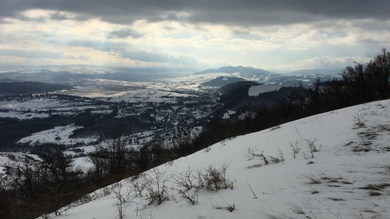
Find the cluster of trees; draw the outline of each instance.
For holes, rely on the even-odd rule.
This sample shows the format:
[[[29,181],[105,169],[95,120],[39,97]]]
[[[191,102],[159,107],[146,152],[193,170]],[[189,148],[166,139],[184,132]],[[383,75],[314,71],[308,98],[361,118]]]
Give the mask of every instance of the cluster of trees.
[[[22,90],[20,94],[4,94],[0,95],[0,101],[10,101],[14,100],[19,101],[23,101],[41,99],[57,99],[61,100],[80,101],[86,101],[86,100],[90,101],[94,100],[92,98],[75,96],[71,95],[62,94],[50,93],[30,93],[22,92]],[[102,101],[98,101],[96,102],[100,102]]]
[[[16,142],[20,139],[24,137],[28,136],[34,133],[53,128],[57,126],[64,126],[70,124],[74,121],[74,117],[66,115],[53,115],[47,118],[34,118],[25,120],[21,120],[16,118],[0,118],[0,151],[15,151],[16,149],[21,150],[28,150],[32,148],[30,147],[18,146]]]
[[[172,153],[171,149],[164,148],[162,142],[161,138],[157,137],[143,146],[139,151],[132,148],[127,147],[128,144],[126,139],[123,134],[119,134],[105,139],[108,144],[97,146],[95,151],[89,154],[88,158],[94,166],[88,173],[90,179],[98,182],[98,181],[115,176],[123,176],[123,177],[142,172],[160,164],[161,164],[178,157]]]
[[[21,165],[14,169],[10,169],[6,177],[2,181],[2,185],[0,188],[0,218],[34,218],[44,213],[48,213],[56,210],[68,203],[75,198],[79,197],[75,192],[82,181],[81,171],[77,171],[72,168],[72,161],[63,154],[61,150],[56,150],[54,146],[41,151],[39,154],[41,161],[34,161]]]
[[[62,214],[57,210],[62,207],[101,187],[109,185],[122,179],[142,172],[155,166],[166,162],[175,158],[169,149],[163,148],[160,140],[151,141],[140,150],[134,150],[128,147],[128,140],[122,133],[106,136],[105,139],[106,144],[97,146],[95,151],[89,154],[88,158],[94,166],[89,171],[83,172],[74,168],[70,157],[63,156],[63,149],[54,145],[49,145],[38,147],[34,152],[39,155],[42,160],[37,160],[21,165],[16,168],[10,168],[5,178],[0,179],[0,217],[5,219],[10,218],[35,218],[43,214],[47,214],[53,212],[57,214]]]
[[[142,116],[135,116],[117,117],[119,110],[118,105],[111,106],[112,112],[108,114],[98,113],[92,113],[91,110],[87,110],[75,116],[74,123],[77,126],[81,126],[84,128],[76,129],[70,137],[72,138],[87,137],[99,135],[103,133],[111,135],[112,132],[123,132],[124,135],[137,131],[144,131],[149,129],[154,125],[149,119]]]

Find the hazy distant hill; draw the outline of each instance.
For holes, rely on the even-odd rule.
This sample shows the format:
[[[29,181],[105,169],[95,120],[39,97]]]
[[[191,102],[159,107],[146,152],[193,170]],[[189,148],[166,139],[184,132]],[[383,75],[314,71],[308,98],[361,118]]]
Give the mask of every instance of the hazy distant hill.
[[[18,94],[35,93],[52,92],[52,91],[68,89],[72,89],[72,87],[70,86],[58,84],[51,84],[39,82],[12,82],[8,83],[0,83],[0,94]]]
[[[301,83],[305,85],[310,85],[318,78],[322,81],[330,80],[334,78],[340,77],[340,73],[342,72],[342,69],[321,69],[299,70],[286,73],[282,74],[256,68],[239,66],[235,67],[231,66],[225,66],[220,68],[214,69],[210,69],[199,72],[193,74],[198,75],[210,75],[215,74],[219,76],[223,73],[227,75],[232,75],[232,77],[241,77],[247,80],[256,81],[261,83],[270,84],[276,84],[286,86],[296,86]]]
[[[96,79],[127,81],[135,82],[154,81],[157,79],[169,78],[177,76],[182,76],[183,74],[172,69],[148,68],[117,68],[89,66],[85,67],[81,66],[53,66],[50,68],[24,69],[12,69],[5,71],[0,74],[0,82],[10,82],[33,81],[38,81],[48,83],[56,83],[61,82],[62,84],[79,85],[87,84]]]
[[[260,78],[258,79],[264,78],[269,75],[271,75],[276,74],[262,69],[260,69],[251,67],[235,66],[237,67],[231,66],[226,66],[216,69],[210,69],[203,71],[195,73],[193,74],[201,75],[199,74],[204,74],[223,73],[232,73],[230,74],[236,73],[240,73],[238,74],[242,77],[249,78]]]
[[[223,103],[226,108],[230,108],[239,104],[249,98],[248,91],[251,86],[259,85],[260,84],[254,82],[248,81],[244,81],[240,82],[229,84],[225,86],[220,89],[223,94],[221,95],[220,99],[221,103]]]
[[[202,83],[201,86],[204,87],[214,87],[219,88],[229,84],[238,82],[245,81],[245,79],[236,77],[227,77],[221,76],[206,82]]]

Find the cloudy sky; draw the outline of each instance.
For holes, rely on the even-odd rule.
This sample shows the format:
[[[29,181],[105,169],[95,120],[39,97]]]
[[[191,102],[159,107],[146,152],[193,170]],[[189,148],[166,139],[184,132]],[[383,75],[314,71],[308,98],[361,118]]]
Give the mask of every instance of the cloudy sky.
[[[343,67],[347,65],[352,65],[354,61],[365,63],[383,48],[390,48],[390,1],[385,0],[211,0],[32,0],[0,0],[0,65],[88,65],[201,69],[226,65],[236,65],[251,66],[271,70],[288,70]]]

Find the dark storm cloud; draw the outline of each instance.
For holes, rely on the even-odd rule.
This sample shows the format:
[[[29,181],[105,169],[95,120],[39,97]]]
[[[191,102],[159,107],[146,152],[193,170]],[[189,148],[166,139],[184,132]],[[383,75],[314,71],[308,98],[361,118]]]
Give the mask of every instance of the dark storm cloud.
[[[353,0],[251,0],[201,0],[195,1],[173,0],[141,0],[126,1],[120,0],[53,0],[49,1],[45,0],[3,0],[0,9],[0,17],[16,17],[20,15],[20,12],[29,9],[45,9],[75,13],[83,17],[98,18],[109,22],[127,24],[140,19],[149,21],[176,20],[187,22],[200,22],[224,24],[247,25],[286,24],[297,22],[306,22],[315,21],[327,18],[336,18],[359,19],[369,18],[378,19],[390,19],[390,14],[387,9],[390,8],[390,1],[386,0],[373,0],[369,1]]]
[[[67,20],[71,18],[64,13],[62,12],[55,12],[57,13],[53,13],[50,17],[51,20]]]
[[[131,51],[132,45],[128,43],[118,42],[112,42],[108,40],[103,41],[87,40],[70,40],[66,42],[58,41],[50,41],[51,44],[58,45],[74,46],[81,47],[85,47],[100,51],[109,52],[115,53],[122,58],[137,61],[159,63],[165,63],[177,66],[194,66],[200,63],[196,58],[191,56],[175,55],[164,53],[151,51],[139,50]]]
[[[56,12],[50,15],[50,17],[51,20],[73,20],[71,19],[76,20],[86,20],[90,19],[88,17],[83,15],[79,16],[71,16],[63,12]]]
[[[109,33],[108,32],[107,38],[116,38],[121,39],[129,37],[136,38],[134,39],[143,37],[143,34],[139,33],[139,32],[132,29],[127,28],[125,29],[124,29],[113,31]]]

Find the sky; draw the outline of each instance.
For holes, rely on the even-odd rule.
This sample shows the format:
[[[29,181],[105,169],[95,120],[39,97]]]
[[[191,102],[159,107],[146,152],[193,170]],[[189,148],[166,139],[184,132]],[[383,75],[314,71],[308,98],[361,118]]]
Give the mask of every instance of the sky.
[[[307,69],[342,68],[357,62],[366,63],[384,48],[390,48],[390,1],[384,0],[257,0],[78,0],[0,0],[0,65],[16,66],[88,65],[148,68],[206,69],[229,65],[236,66],[240,65],[272,70],[286,71],[290,70]]]

